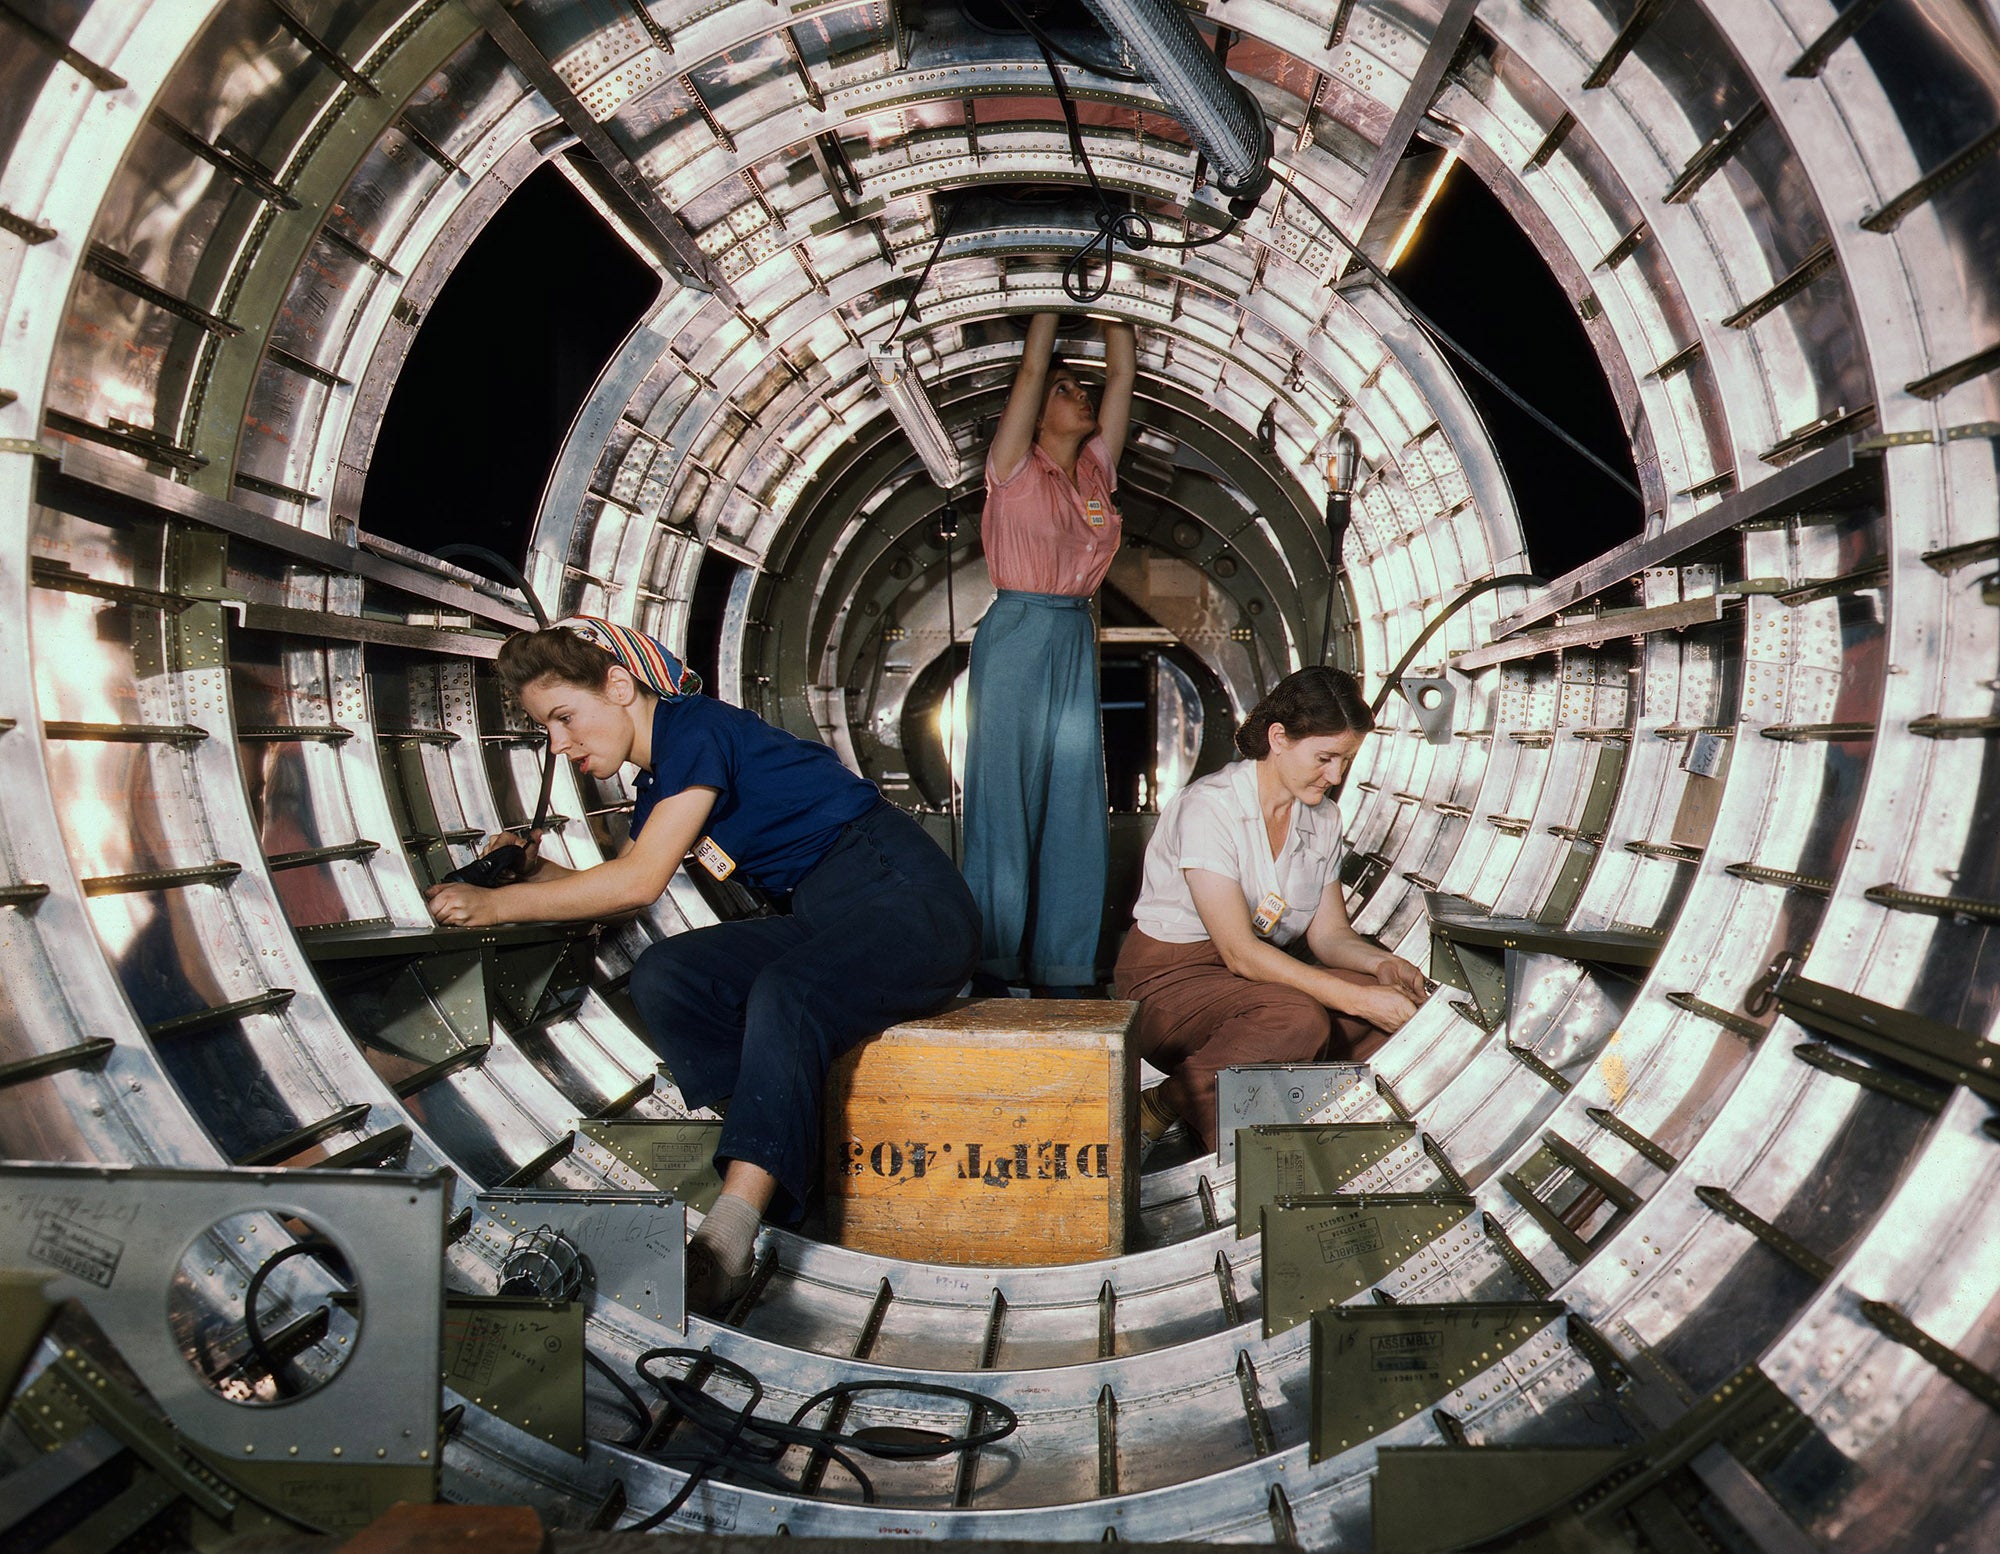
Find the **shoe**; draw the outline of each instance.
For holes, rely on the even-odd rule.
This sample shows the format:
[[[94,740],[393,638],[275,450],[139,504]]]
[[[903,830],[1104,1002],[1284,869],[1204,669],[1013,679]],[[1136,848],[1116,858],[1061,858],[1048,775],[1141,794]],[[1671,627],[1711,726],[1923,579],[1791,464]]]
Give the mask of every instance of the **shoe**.
[[[1183,1121],[1176,1120],[1157,1138],[1149,1138],[1141,1131],[1137,1136],[1137,1158],[1140,1169],[1144,1169],[1150,1157],[1170,1145],[1178,1146],[1186,1143],[1193,1137]]]
[[[739,1278],[726,1273],[708,1246],[698,1241],[689,1241],[685,1255],[686,1303],[688,1313],[717,1321],[724,1321],[747,1290],[751,1281],[752,1271],[747,1269]]]

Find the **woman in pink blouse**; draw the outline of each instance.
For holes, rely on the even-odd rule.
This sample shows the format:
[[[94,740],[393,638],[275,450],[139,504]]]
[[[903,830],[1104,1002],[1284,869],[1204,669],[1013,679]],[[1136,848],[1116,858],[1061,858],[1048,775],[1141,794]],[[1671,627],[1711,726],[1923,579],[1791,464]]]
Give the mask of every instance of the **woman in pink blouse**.
[[[1109,849],[1095,629],[1089,605],[1120,544],[1121,519],[1112,501],[1136,375],[1136,336],[1131,324],[1105,323],[1106,381],[1100,406],[1068,367],[1050,365],[1058,318],[1036,315],[987,462],[982,538],[998,597],[977,628],[971,656],[966,783],[966,876],[984,918],[981,977],[1001,983],[1025,980],[1061,995],[1092,986]]]

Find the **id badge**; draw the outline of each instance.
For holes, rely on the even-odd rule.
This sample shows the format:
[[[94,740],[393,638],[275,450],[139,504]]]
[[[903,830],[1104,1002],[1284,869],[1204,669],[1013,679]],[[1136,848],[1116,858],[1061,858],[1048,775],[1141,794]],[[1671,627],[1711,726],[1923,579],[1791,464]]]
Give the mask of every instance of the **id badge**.
[[[1275,890],[1266,894],[1252,918],[1253,927],[1259,935],[1268,936],[1280,921],[1287,907],[1286,899]]]
[[[727,879],[735,870],[737,863],[709,836],[703,835],[692,850],[698,862],[718,881]]]
[[[1086,520],[1094,528],[1104,528],[1107,518],[1105,502],[1098,498],[1090,498],[1085,501],[1084,508]]]

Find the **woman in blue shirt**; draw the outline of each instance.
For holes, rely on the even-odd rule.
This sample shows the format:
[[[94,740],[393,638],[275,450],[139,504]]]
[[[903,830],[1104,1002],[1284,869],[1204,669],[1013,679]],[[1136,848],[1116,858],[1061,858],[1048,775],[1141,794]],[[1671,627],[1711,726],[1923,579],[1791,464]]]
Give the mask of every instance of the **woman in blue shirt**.
[[[777,730],[748,712],[697,694],[699,681],[652,638],[594,617],[573,617],[551,629],[512,636],[499,653],[499,675],[548,734],[550,757],[569,759],[581,775],[607,779],[629,763],[639,767],[630,838],[617,857],[582,871],[531,856],[523,882],[491,889],[443,884],[428,892],[431,914],[445,926],[600,918],[640,909],[658,898],[688,855],[717,878],[738,877],[763,887],[787,905],[782,914],[708,926],[655,943],[636,963],[629,986],[650,1038],[691,1107],[730,1101],[716,1158],[723,1193],[689,1243],[689,1307],[719,1314],[747,1288],[761,1219],[797,1221],[818,1163],[821,1106],[827,1070],[838,1055],[894,1023],[932,1010],[960,990],[980,950],[980,917],[960,874],[916,822],[843,766],[830,749]]]

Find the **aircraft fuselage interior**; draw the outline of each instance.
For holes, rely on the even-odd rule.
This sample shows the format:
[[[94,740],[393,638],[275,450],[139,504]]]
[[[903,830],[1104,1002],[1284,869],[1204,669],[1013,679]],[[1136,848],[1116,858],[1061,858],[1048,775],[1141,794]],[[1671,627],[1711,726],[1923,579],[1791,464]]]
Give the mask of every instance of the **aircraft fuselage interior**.
[[[2000,13],[1991,0],[0,0],[0,1387],[0,1547],[104,1553],[352,1536],[407,1502],[536,1519],[557,1541],[625,1532],[1035,1543],[1269,1543],[1315,1550],[1986,1554],[2000,1546],[2000,908]],[[1094,605],[1110,838],[1097,994],[1106,988],[1162,807],[1232,758],[1235,726],[1288,673],[1323,663],[1355,674],[1376,715],[1337,795],[1351,925],[1430,979],[1415,1015],[1368,1057],[1225,1072],[1220,1150],[1116,1143],[1050,1133],[1038,1162],[1129,1203],[1115,1256],[1081,1260],[937,1257],[914,1210],[892,1252],[767,1226],[747,1293],[715,1319],[685,1309],[684,1235],[713,1201],[716,1113],[686,1100],[634,1009],[631,970],[651,945],[774,905],[690,865],[646,908],[594,923],[440,926],[425,891],[539,818],[545,857],[587,871],[626,841],[634,784],[564,762],[494,669],[502,641],[546,617],[602,616],[666,643],[719,699],[817,742],[960,857],[969,645],[997,595],[981,534],[987,458],[1034,317],[1088,387],[1108,372],[1107,323],[1136,331],[1136,386],[1115,492],[1124,534]],[[854,1171],[906,1183],[948,1158],[915,1137],[856,1149]]]

